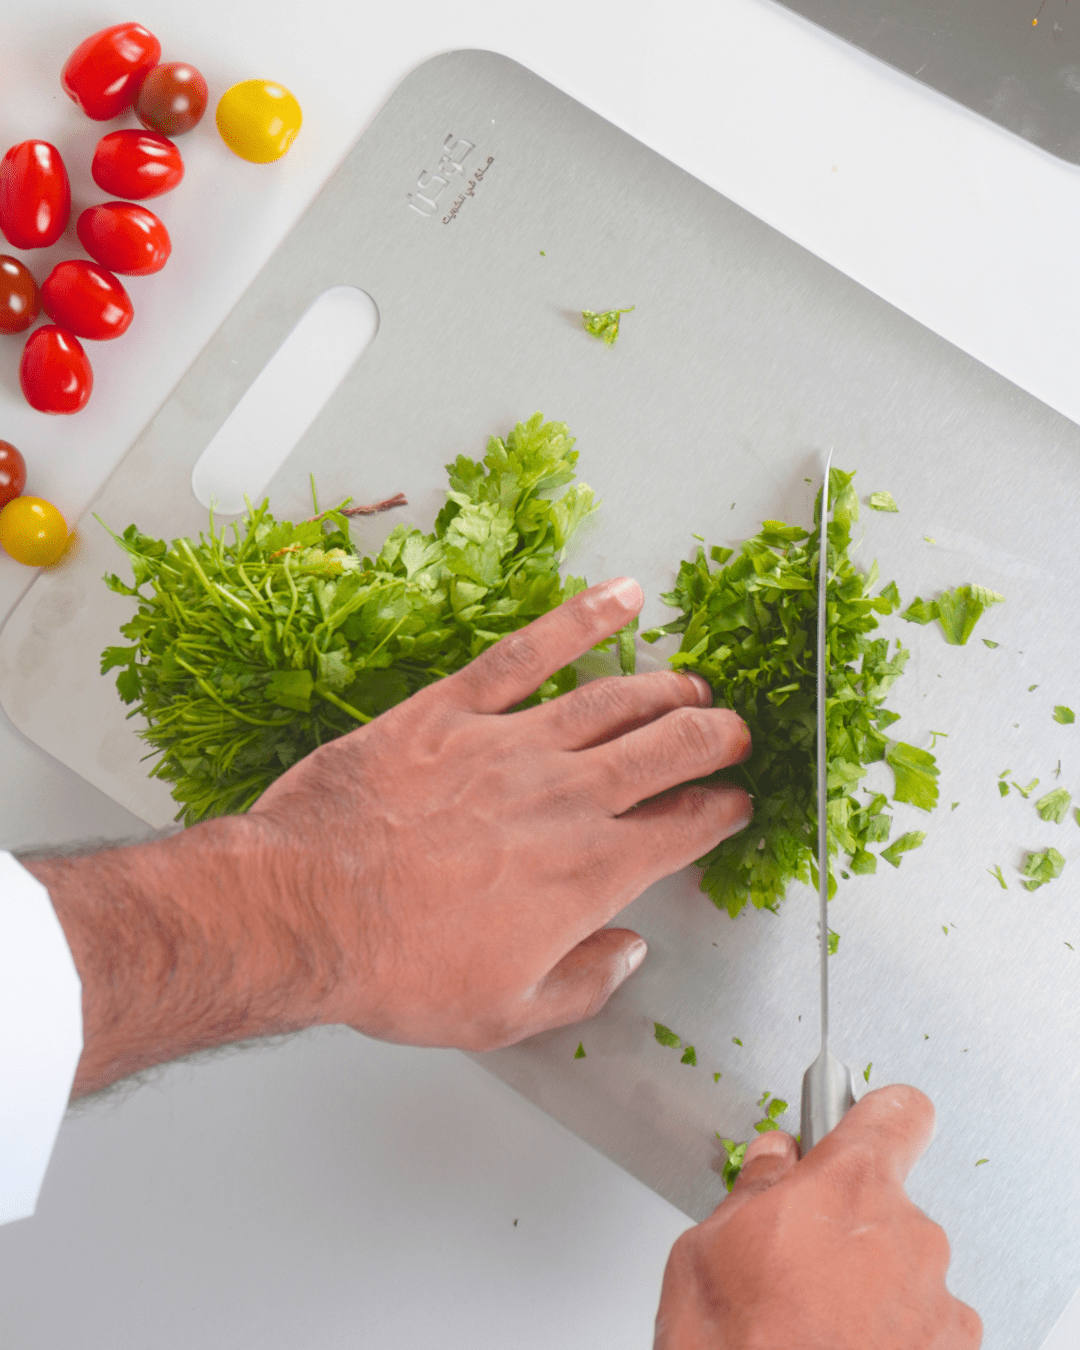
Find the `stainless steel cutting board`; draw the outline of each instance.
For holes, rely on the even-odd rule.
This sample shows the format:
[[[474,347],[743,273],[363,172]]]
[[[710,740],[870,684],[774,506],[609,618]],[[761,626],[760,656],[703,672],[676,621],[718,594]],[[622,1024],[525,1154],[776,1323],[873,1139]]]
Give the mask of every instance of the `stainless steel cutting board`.
[[[1080,1023],[1080,831],[1075,820],[1043,825],[1032,803],[1048,785],[1080,793],[1080,727],[1054,723],[1053,705],[1080,706],[1079,428],[510,60],[466,51],[428,62],[406,80],[248,290],[92,504],[104,521],[170,537],[206,525],[189,485],[193,462],[310,302],[327,287],[351,283],[375,297],[381,330],[268,488],[275,512],[294,518],[308,513],[310,471],[324,500],[408,495],[407,519],[429,529],[445,487],[444,463],[537,410],[568,422],[578,438],[580,476],[604,499],[597,521],[568,564],[592,580],[629,571],[647,590],[646,625],[668,616],[658,597],[696,541],[737,543],[768,517],[808,523],[825,445],[866,495],[891,490],[901,514],[864,513],[863,561],[877,557],[907,599],[971,581],[1005,592],[966,648],[947,647],[938,628],[886,622],[914,651],[891,705],[904,715],[896,733],[922,747],[937,729],[943,806],[931,817],[900,806],[894,831],[926,826],[927,844],[894,869],[841,884],[831,919],[842,940],[831,971],[836,1053],[859,1070],[872,1061],[871,1086],[902,1080],[925,1088],[939,1108],[939,1136],[910,1181],[914,1200],[945,1225],[953,1244],[952,1288],[985,1316],[988,1350],[1037,1347],[1080,1280],[1077,1147]],[[795,1132],[799,1081],[817,1049],[814,893],[796,886],[779,914],[753,912],[731,922],[700,894],[691,868],[646,892],[621,918],[649,939],[650,959],[598,1018],[479,1060],[689,1214],[702,1218],[723,1196],[717,1133],[746,1139],[765,1089],[793,1103],[783,1123]],[[2,707],[26,735],[148,822],[165,825],[174,805],[139,762],[144,748],[96,659],[130,609],[99,580],[126,561],[87,513],[76,560],[37,579],[0,634]],[[1062,878],[1031,895],[1016,880],[1026,851],[1052,844],[1069,859]],[[635,305],[611,349],[582,331],[579,310]],[[1031,800],[998,797],[1003,769],[1044,782]],[[654,1041],[657,1020],[696,1047],[697,1068]],[[393,523],[386,518],[357,525],[357,535],[375,548]],[[471,142],[460,174],[439,156]],[[986,870],[998,863],[1010,884],[1004,892]]]

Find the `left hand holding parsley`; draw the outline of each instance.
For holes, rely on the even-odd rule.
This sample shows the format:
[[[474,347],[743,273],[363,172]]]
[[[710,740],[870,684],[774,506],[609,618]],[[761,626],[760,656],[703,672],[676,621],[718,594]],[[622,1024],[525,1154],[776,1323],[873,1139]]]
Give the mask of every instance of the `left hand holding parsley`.
[[[323,1024],[344,1024],[389,1041],[487,1050],[594,1015],[646,954],[637,933],[603,926],[653,881],[678,870],[750,820],[750,801],[738,786],[694,782],[750,753],[749,733],[736,713],[714,708],[704,680],[672,671],[594,681],[546,704],[513,711],[552,675],[625,626],[643,604],[640,587],[626,579],[592,587],[500,641],[463,669],[423,689],[364,726],[323,745],[276,779],[247,813],[208,820],[168,839],[81,856],[26,861],[48,888],[84,986],[84,1049],[74,1088],[77,1097],[146,1067],[211,1046]]]

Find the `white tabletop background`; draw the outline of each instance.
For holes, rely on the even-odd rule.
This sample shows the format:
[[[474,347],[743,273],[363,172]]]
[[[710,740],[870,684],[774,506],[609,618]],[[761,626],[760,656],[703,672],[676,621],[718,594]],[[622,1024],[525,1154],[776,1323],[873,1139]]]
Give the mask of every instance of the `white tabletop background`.
[[[181,143],[188,171],[181,189],[153,204],[172,232],[175,254],[162,275],[130,282],[137,320],[123,341],[91,345],[98,385],[89,408],[74,418],[49,418],[29,410],[18,390],[19,340],[0,338],[0,436],[21,447],[31,467],[28,491],[50,498],[74,521],[260,267],[408,70],[448,48],[483,47],[512,56],[1074,420],[1079,421],[1080,173],[764,0],[398,0],[390,6],[330,0],[142,0],[132,15],[83,0],[7,4],[0,26],[0,148],[36,136],[59,145],[72,175],[76,211],[102,198],[88,175],[91,150],[104,128],[80,115],[59,90],[60,66],[84,35],[133,16],[160,36],[166,60],[191,60],[210,81],[211,114]],[[189,1350],[438,1347],[442,1350],[646,1350],[664,1262],[687,1218],[458,1054],[389,1047],[334,1029],[166,1069],[151,1083],[68,1115],[35,1217],[0,1230],[0,1335],[10,1350]],[[0,723],[0,847],[139,835],[139,823]],[[267,167],[241,163],[216,138],[211,108],[227,85],[256,75],[286,83],[303,105],[304,130],[285,160]],[[14,604],[32,573],[0,558],[0,617]],[[1080,1297],[1045,1344],[1047,1350],[1080,1344]],[[80,248],[69,238],[30,261],[37,275]]]

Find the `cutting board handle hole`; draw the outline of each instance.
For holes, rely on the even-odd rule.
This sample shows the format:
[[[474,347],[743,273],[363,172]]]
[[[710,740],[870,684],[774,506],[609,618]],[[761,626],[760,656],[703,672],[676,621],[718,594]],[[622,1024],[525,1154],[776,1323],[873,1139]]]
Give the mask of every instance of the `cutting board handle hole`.
[[[199,502],[223,515],[239,514],[245,510],[244,495],[256,503],[275,474],[376,335],[379,323],[378,307],[368,294],[356,287],[343,285],[326,290],[314,300],[250,386],[200,456],[192,471],[192,489]]]

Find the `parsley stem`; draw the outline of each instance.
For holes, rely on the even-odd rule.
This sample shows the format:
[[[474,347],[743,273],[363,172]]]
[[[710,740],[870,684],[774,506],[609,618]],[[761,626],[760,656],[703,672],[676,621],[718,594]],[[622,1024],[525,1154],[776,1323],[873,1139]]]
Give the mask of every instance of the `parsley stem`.
[[[293,719],[287,718],[282,720],[268,721],[254,718],[225,703],[207,682],[189,665],[181,657],[175,656],[176,662],[193,676],[206,694],[232,716],[254,725],[271,727],[288,725]]]
[[[335,695],[320,682],[316,682],[314,686],[314,692],[324,699],[345,712],[360,722],[366,724],[373,720],[372,716],[363,713]]]

